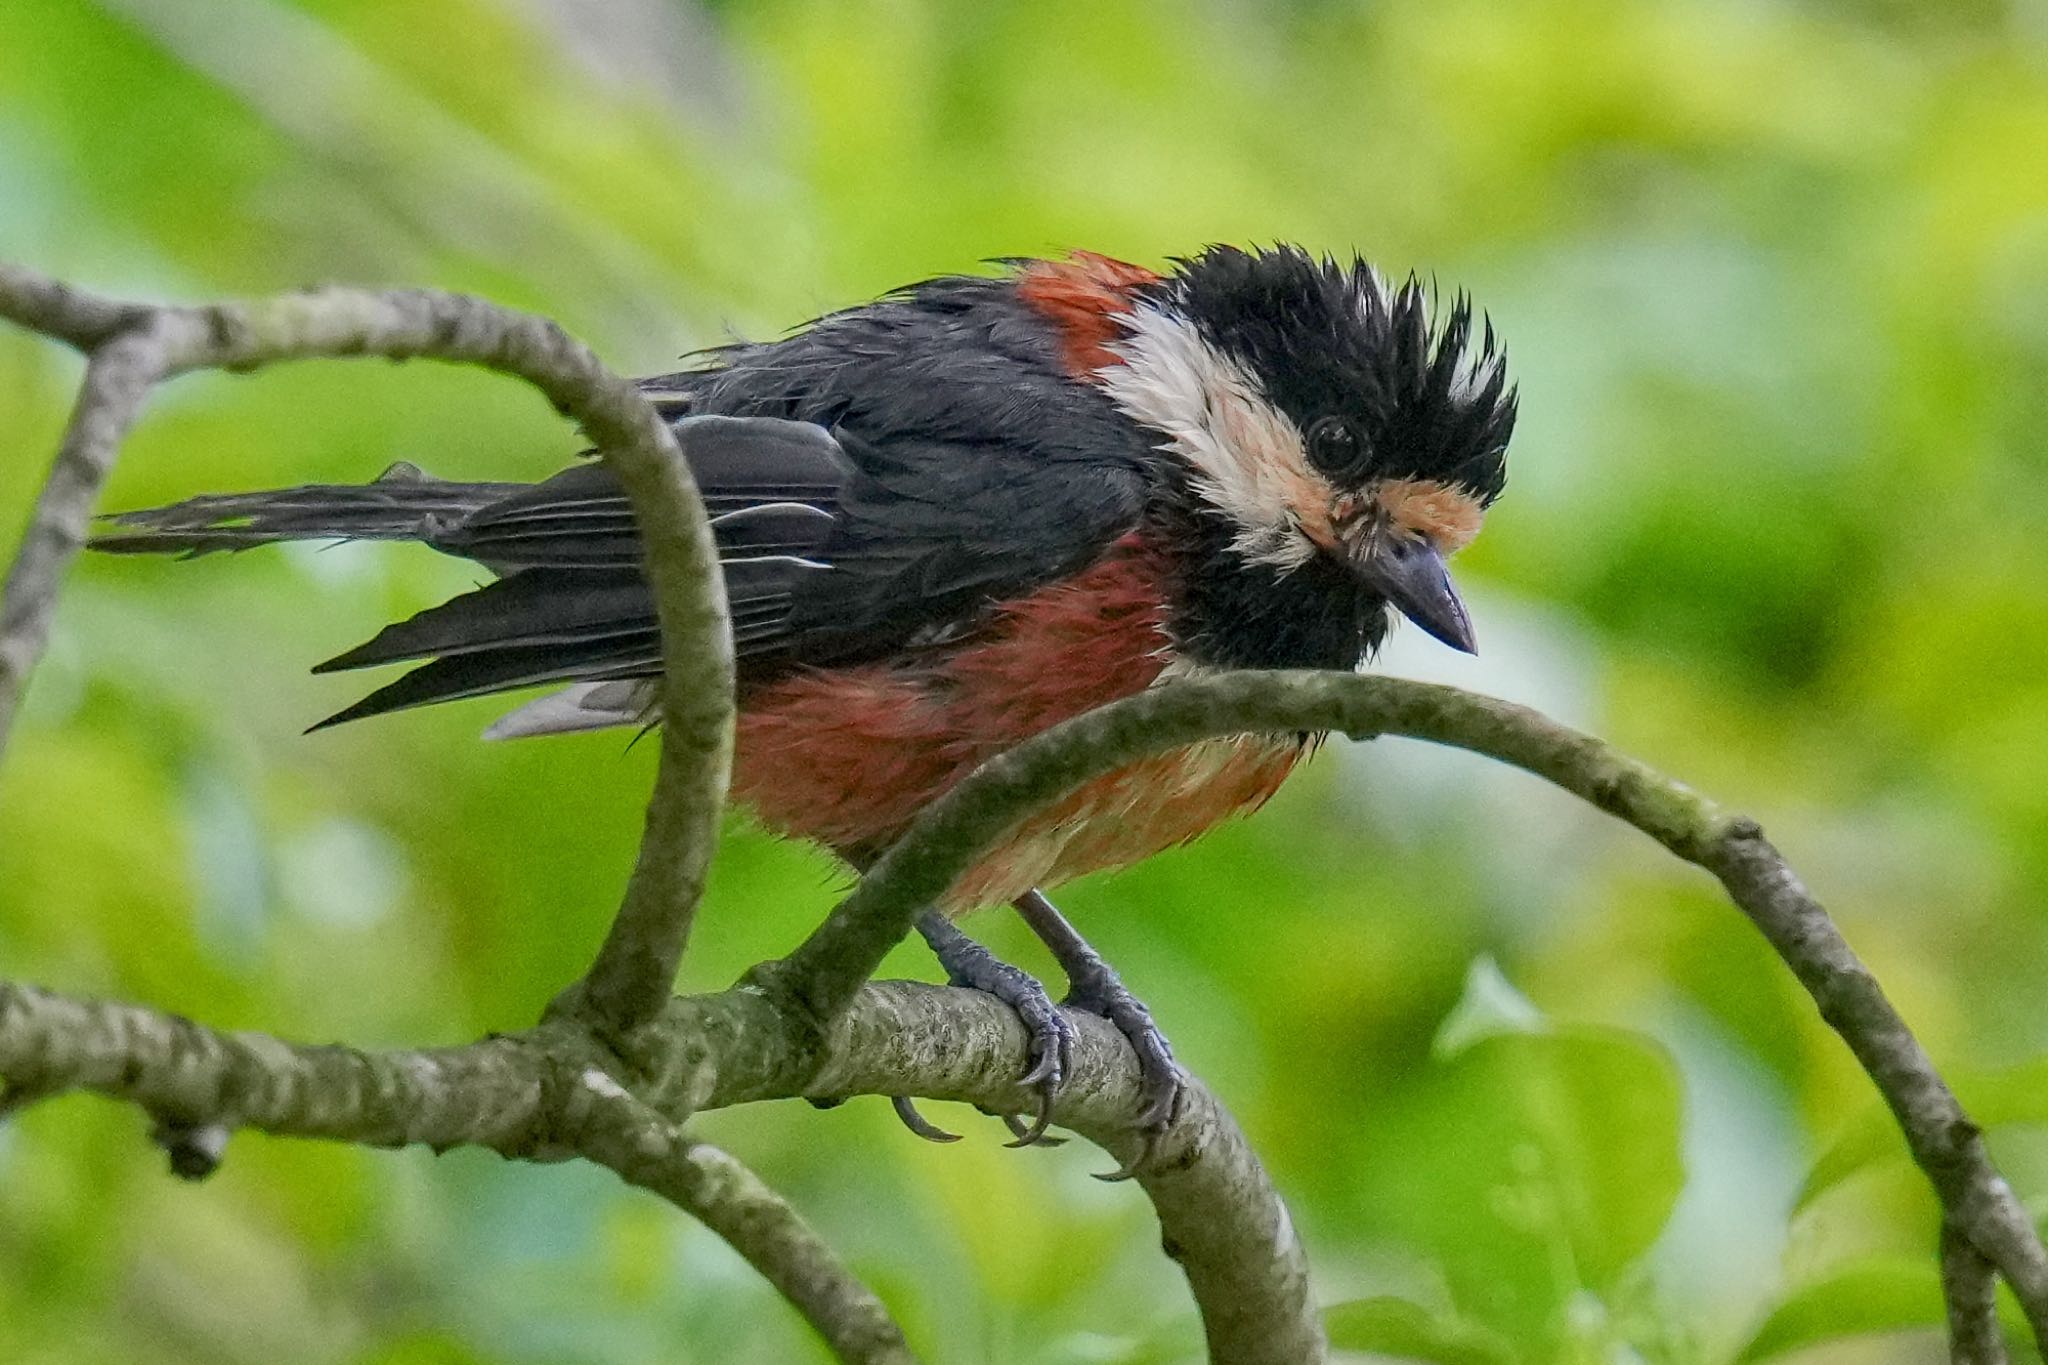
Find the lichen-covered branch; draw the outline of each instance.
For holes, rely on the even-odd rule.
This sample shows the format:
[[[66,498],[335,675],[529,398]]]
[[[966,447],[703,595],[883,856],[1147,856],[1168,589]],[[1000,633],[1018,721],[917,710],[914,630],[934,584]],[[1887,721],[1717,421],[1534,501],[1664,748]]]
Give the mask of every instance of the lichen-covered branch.
[[[0,1050],[0,1111],[73,1086],[123,1094],[156,1114],[158,1133],[214,1135],[232,1125],[375,1143],[480,1143],[514,1155],[562,1155],[557,1081],[565,1065],[594,1076],[679,1034],[646,1026],[666,1003],[708,865],[730,764],[732,665],[722,585],[706,520],[671,432],[637,393],[553,324],[458,295],[325,289],[261,301],[196,308],[155,308],[106,300],[16,267],[0,265],[0,315],[86,350],[91,360],[75,423],[83,456],[59,462],[48,495],[51,554],[27,545],[12,649],[7,710],[41,647],[62,570],[79,543],[117,443],[153,382],[198,367],[248,368],[310,356],[426,356],[480,364],[528,379],[578,422],[625,484],[642,534],[664,642],[662,757],[638,859],[619,912],[589,973],[560,996],[532,1034],[461,1048],[379,1055],[342,1049],[292,1049],[260,1035],[223,1035],[127,1006],[89,1005],[7,987],[0,1023],[19,1034]],[[1322,1353],[1299,1246],[1263,1171],[1222,1108],[1203,1094],[1153,1195],[1194,1284],[1206,1317],[1229,1321],[1219,1359],[1316,1361]],[[852,1303],[858,1359],[896,1359],[874,1321],[880,1306],[798,1236],[760,1236],[754,1250],[795,1258],[761,1266],[809,1314]],[[1236,1296],[1244,1258],[1281,1257],[1276,1276],[1253,1264],[1248,1283],[1284,1284],[1289,1320],[1255,1331],[1262,1295]],[[802,1018],[780,1033],[781,1075],[813,1076],[821,1060],[814,1019]],[[729,1160],[712,1182],[675,1145],[672,1164],[636,1169],[638,1179],[692,1180],[699,1194],[736,1189]],[[706,1205],[707,1222],[755,1237],[769,1192],[756,1187],[735,1205]],[[1130,1097],[1120,1093],[1093,1128],[1121,1156]],[[694,1082],[663,1121],[678,1124],[699,1105]],[[584,1124],[580,1139],[598,1159],[604,1126]],[[1270,1342],[1306,1344],[1291,1356],[1270,1353]],[[1106,1066],[1127,1060],[1101,1038]]]
[[[664,646],[661,759],[640,852],[620,910],[571,1006],[616,1032],[657,1014],[671,987],[711,858],[730,765],[733,663],[721,577],[707,519],[671,430],[632,386],[551,321],[452,293],[324,288],[259,300],[188,308],[152,307],[103,299],[16,266],[0,264],[0,317],[86,349],[90,357],[75,416],[8,584],[0,633],[0,743],[29,669],[40,652],[62,571],[83,539],[97,493],[121,439],[151,385],[163,378],[201,368],[247,369],[302,358],[375,355],[393,359],[425,357],[480,365],[525,379],[577,423],[623,483],[640,530]]]
[[[1943,1278],[1956,1360],[1998,1362],[1993,1273],[2010,1284],[2039,1342],[2048,1343],[2048,1253],[1970,1121],[1871,975],[1758,828],[1603,744],[1520,707],[1428,684],[1326,673],[1239,673],[1166,686],[1071,721],[992,761],[931,807],[815,934],[741,990],[674,1001],[668,996],[708,865],[730,762],[732,666],[722,589],[709,529],[672,433],[637,392],[551,323],[457,295],[329,289],[211,308],[150,308],[98,298],[15,267],[0,266],[0,315],[85,350],[89,361],[77,408],[9,580],[0,621],[0,744],[46,633],[56,591],[122,437],[154,383],[192,368],[244,368],[309,356],[431,357],[482,364],[527,379],[575,419],[622,479],[642,532],[665,645],[662,758],[638,863],[596,962],[535,1029],[463,1047],[392,1053],[294,1046],[263,1035],[219,1033],[145,1008],[80,1001],[0,982],[0,1112],[75,1088],[136,1102],[172,1134],[241,1127],[374,1144],[483,1145],[516,1157],[586,1156],[696,1212],[751,1257],[849,1361],[909,1360],[894,1324],[790,1210],[728,1157],[692,1142],[679,1126],[698,1110],[765,1098],[908,1094],[1017,1111],[1025,1040],[1013,1014],[976,993],[868,981],[916,917],[1015,821],[1093,777],[1149,754],[1219,735],[1311,731],[1408,736],[1469,749],[1531,771],[1640,829],[1717,878],[1787,963],[1875,1082],[1944,1205]],[[1198,1082],[1140,1178],[1201,1307],[1213,1359],[1255,1365],[1312,1365],[1326,1354],[1302,1254],[1283,1205],[1231,1118]],[[1127,1159],[1140,1079],[1127,1045],[1101,1020],[1077,1017],[1076,1078],[1059,1100],[1059,1120]]]
[[[163,1125],[239,1128],[380,1146],[423,1144],[439,1150],[470,1144],[525,1158],[587,1157],[700,1218],[783,1292],[848,1365],[900,1365],[915,1360],[885,1309],[783,1201],[730,1155],[685,1137],[671,1120],[633,1098],[605,1070],[607,1051],[581,1027],[556,1023],[462,1047],[389,1052],[290,1044],[265,1034],[215,1031],[163,1012],[0,983],[0,1076],[8,1095],[39,1101],[76,1089],[135,1103]]]
[[[2026,1210],[1990,1160],[1981,1135],[1869,970],[1752,820],[1723,820],[1719,834],[1698,861],[1715,874],[1811,994],[1825,1020],[1842,1036],[1874,1083],[1903,1131],[1910,1151],[1941,1199],[1951,1236],[1960,1236],[1990,1261],[2012,1288],[2038,1344],[2048,1348],[2048,1254]]]
[[[579,1025],[563,1019],[462,1047],[386,1052],[291,1044],[263,1034],[211,1030],[163,1012],[0,983],[0,1080],[41,1101],[77,1089],[133,1103],[159,1118],[374,1145],[483,1146],[517,1158],[589,1157],[706,1218],[816,1322],[874,1354],[841,1358],[894,1361],[876,1303],[798,1223],[763,1203],[773,1195],[676,1131],[689,1114],[739,1103],[800,1097],[826,1101],[905,1093],[1014,1113],[1032,1098],[1018,1083],[1028,1039],[1014,1013],[982,993],[888,981],[864,987],[824,1037],[750,988],[672,1000],[661,1019],[633,1034],[632,1093],[614,1080],[618,1059]],[[1309,1299],[1306,1264],[1286,1212],[1233,1119],[1199,1082],[1192,1082],[1178,1121],[1139,1180],[1157,1208],[1164,1246],[1185,1270],[1202,1309],[1213,1360],[1251,1365],[1309,1365],[1324,1358],[1320,1322]],[[1062,1103],[1062,1121],[1125,1161],[1137,1150],[1128,1117],[1140,1106],[1140,1077],[1128,1046],[1105,1020],[1078,1014],[1074,1077]]]
[[[1315,671],[1255,671],[1162,686],[1069,720],[987,763],[924,812],[820,928],[766,978],[823,1017],[829,1017],[909,931],[917,911],[934,900],[1018,819],[1091,779],[1141,757],[1213,736],[1331,730],[1358,738],[1397,733],[1477,751],[1529,770],[1628,820],[1689,861],[1699,861],[1720,818],[1711,803],[1600,742],[1519,706],[1449,688],[1390,678]]]

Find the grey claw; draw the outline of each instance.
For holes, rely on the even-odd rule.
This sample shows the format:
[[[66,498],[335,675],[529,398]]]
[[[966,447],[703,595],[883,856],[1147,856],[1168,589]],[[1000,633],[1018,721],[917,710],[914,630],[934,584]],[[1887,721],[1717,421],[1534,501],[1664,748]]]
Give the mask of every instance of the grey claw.
[[[951,1143],[961,1140],[960,1136],[938,1127],[925,1118],[917,1109],[912,1099],[906,1096],[891,1097],[891,1103],[897,1117],[908,1129],[921,1138],[936,1143]]]
[[[1005,1145],[1011,1148],[1019,1148],[1029,1145],[1034,1145],[1049,1148],[1065,1145],[1067,1138],[1047,1134],[1041,1126],[1027,1123],[1015,1114],[985,1111],[1000,1119],[1017,1140]]]
[[[1130,1180],[1155,1164],[1166,1129],[1165,1125],[1143,1129],[1137,1154],[1124,1165],[1112,1172],[1095,1174],[1093,1178],[1108,1183],[1118,1183]]]

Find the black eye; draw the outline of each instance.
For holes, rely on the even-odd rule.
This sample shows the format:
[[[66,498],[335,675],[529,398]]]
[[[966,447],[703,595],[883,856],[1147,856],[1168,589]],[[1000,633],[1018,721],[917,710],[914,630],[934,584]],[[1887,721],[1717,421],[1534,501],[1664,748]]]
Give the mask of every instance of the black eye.
[[[1324,417],[1312,424],[1307,435],[1307,446],[1310,459],[1319,468],[1328,473],[1354,473],[1362,462],[1363,446],[1356,429],[1342,418]]]

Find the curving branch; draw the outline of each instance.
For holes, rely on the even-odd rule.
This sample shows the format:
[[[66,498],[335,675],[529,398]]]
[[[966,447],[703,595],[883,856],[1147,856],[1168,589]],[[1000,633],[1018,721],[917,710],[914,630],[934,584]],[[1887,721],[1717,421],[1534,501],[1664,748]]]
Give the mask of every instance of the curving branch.
[[[118,442],[153,383],[195,367],[245,368],[310,356],[430,357],[477,363],[527,379],[578,422],[622,478],[641,528],[664,641],[662,756],[639,855],[623,903],[589,972],[554,1001],[543,1024],[552,1066],[572,1057],[579,1074],[611,1075],[622,1058],[647,1054],[649,1023],[666,1002],[703,884],[729,770],[732,664],[722,585],[706,520],[672,433],[638,394],[552,323],[456,295],[326,289],[255,302],[195,308],[146,307],[106,299],[0,263],[0,315],[89,352],[74,428],[9,591],[0,730],[43,643],[61,575],[79,545]],[[259,1035],[220,1035],[151,1012],[84,1004],[60,1047],[23,1020],[58,1008],[57,998],[10,992],[12,1023],[45,1046],[0,1068],[0,1115],[63,1088],[155,1079],[130,1096],[156,1115],[155,1133],[184,1174],[210,1171],[229,1128],[288,1114],[309,1134],[367,1142],[477,1143],[538,1156],[556,1150],[555,1114],[530,1092],[553,1093],[500,1042],[383,1057],[338,1048],[292,1050]],[[1263,1170],[1222,1107],[1203,1094],[1168,1165],[1148,1185],[1224,1359],[1314,1361],[1324,1354],[1300,1248]],[[787,1221],[763,1216],[773,1195],[745,1184],[678,1136],[667,1160],[629,1173],[693,1204],[713,1228],[748,1242],[741,1249],[833,1339],[833,1323],[851,1324],[850,1359],[890,1359],[896,1344],[877,1325],[880,1306]],[[1092,1127],[1122,1159],[1133,1101],[1127,1086]],[[821,1060],[815,1021],[801,1018],[784,1052],[796,1074],[809,1074]],[[584,1124],[591,1159],[625,1159],[599,1125]],[[150,1070],[149,1058],[180,1058],[166,1077]],[[695,1105],[680,1104],[665,1119],[680,1124]],[[1275,1324],[1257,1320],[1268,1305],[1285,1316]],[[1015,1111],[1024,1099],[1007,1091],[1000,1103]],[[1012,1077],[1022,1040],[1010,1037]]]
[[[578,1154],[609,1168],[627,1182],[663,1198],[699,1219],[727,1242],[795,1306],[841,1360],[854,1365],[916,1365],[902,1332],[878,1298],[859,1281],[799,1215],[745,1166],[720,1148],[686,1137],[677,1125],[634,1097],[608,1074],[591,1067],[580,1074],[563,1120]]]
[[[1869,971],[1752,819],[1725,813],[1708,799],[1599,741],[1524,707],[1435,685],[1383,677],[1296,671],[1224,674],[1161,687],[1059,725],[985,765],[926,810],[825,922],[788,958],[763,973],[763,982],[819,1017],[831,1018],[911,927],[917,908],[932,901],[1016,820],[1105,771],[1195,741],[1244,733],[1339,732],[1358,740],[1396,734],[1471,750],[1531,772],[1617,817],[1715,876],[1811,994],[1823,1018],[1846,1042],[1897,1119],[1912,1154],[1933,1185],[1951,1224],[2009,1282],[2038,1342],[2048,1346],[2048,1251],[2010,1187],[1989,1160],[1980,1134]]]
[[[160,350],[144,323],[139,331],[121,334],[93,352],[62,441],[0,596],[0,754],[4,751],[27,679],[46,646],[62,576],[82,544],[100,489],[111,470],[118,447],[137,418],[143,402],[163,371]]]
[[[46,1100],[75,1089],[135,1103],[153,1117],[159,1130],[249,1128],[280,1135],[333,1139],[374,1146],[486,1147],[509,1157],[546,1160],[582,1155],[678,1206],[716,1231],[790,1301],[848,1365],[904,1365],[915,1360],[886,1310],[785,1202],[728,1153],[685,1137],[672,1121],[634,1098],[602,1068],[608,1059],[602,1046],[581,1029],[557,1024],[456,1048],[387,1052],[291,1044],[265,1034],[215,1031],[163,1011],[73,998],[0,982],[0,1078],[21,1102]]]
[[[201,368],[242,370],[294,359],[374,355],[392,359],[431,358],[480,365],[526,380],[575,421],[626,488],[642,537],[664,648],[661,757],[642,845],[624,900],[592,967],[565,1005],[618,1032],[657,1014],[671,989],[712,854],[730,766],[733,662],[722,579],[707,518],[672,431],[637,390],[551,321],[452,293],[324,288],[255,301],[186,308],[145,306],[100,298],[20,267],[0,263],[0,316],[88,351],[89,361],[74,417],[9,580],[0,621],[0,744],[4,741],[22,685],[43,646],[62,574],[84,539],[94,503],[121,441],[151,387],[162,379]]]

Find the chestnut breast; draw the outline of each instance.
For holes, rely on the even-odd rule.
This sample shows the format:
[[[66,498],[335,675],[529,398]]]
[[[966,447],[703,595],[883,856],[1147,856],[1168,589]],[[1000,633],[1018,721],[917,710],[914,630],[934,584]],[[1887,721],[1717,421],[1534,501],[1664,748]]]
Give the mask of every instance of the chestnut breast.
[[[1061,721],[1153,685],[1175,656],[1165,628],[1164,558],[1134,534],[1088,571],[1002,607],[971,643],[903,660],[795,674],[750,694],[738,726],[733,792],[777,832],[819,841],[859,866],[883,851],[923,809],[981,763]],[[973,867],[943,901],[949,913],[1012,900],[1035,886],[1051,886],[1098,869],[1130,863],[1195,837],[1223,819],[1268,800],[1305,749],[1299,736],[1210,740],[1136,762],[1092,781],[1025,820]]]

